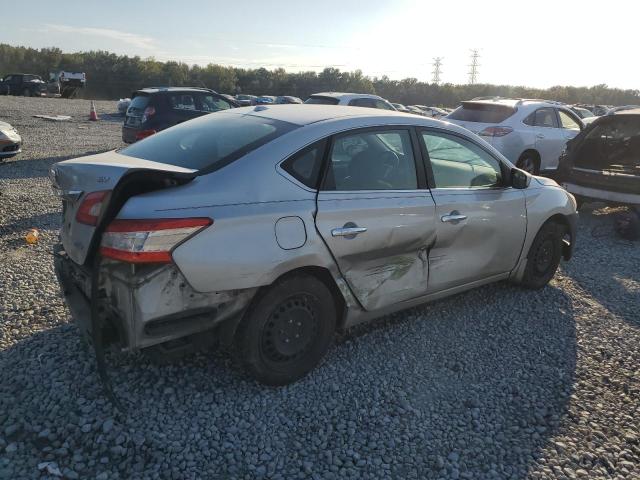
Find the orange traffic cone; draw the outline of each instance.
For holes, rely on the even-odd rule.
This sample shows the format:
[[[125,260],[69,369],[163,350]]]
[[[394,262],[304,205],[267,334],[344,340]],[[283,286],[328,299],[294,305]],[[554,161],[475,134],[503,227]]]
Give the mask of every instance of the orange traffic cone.
[[[92,100],[91,102],[89,118],[90,121],[96,121],[98,120],[98,116],[96,110],[94,101]]]

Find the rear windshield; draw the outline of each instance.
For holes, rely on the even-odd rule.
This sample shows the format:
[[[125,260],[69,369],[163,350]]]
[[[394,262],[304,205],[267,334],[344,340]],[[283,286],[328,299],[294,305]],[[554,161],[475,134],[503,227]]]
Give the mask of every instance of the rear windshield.
[[[332,105],[336,105],[339,103],[339,99],[331,97],[315,96],[311,96],[303,103],[307,104],[311,104]]]
[[[148,95],[136,95],[132,100],[129,106],[127,113],[132,114],[142,114],[147,106],[149,102],[150,98]]]
[[[448,116],[449,119],[471,122],[490,123],[499,123],[505,120],[515,113],[516,110],[512,107],[503,105],[482,103],[464,103]]]
[[[209,172],[219,169],[255,149],[296,128],[295,124],[256,116],[213,113],[167,129],[123,149],[119,153],[129,156],[201,171]]]

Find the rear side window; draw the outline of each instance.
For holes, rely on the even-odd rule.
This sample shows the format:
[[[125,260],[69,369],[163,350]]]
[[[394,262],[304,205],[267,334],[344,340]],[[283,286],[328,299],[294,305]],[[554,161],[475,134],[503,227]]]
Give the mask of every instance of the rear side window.
[[[292,176],[308,187],[313,188],[317,188],[325,149],[326,147],[326,141],[322,140],[289,158],[282,164],[282,168]]]
[[[319,96],[311,96],[303,103],[308,104],[333,105],[337,105],[339,102],[338,98]]]
[[[553,108],[544,107],[537,110],[528,116],[523,122],[528,125],[533,126],[549,128],[559,128],[557,117]]]
[[[335,190],[341,191],[378,190],[410,190],[417,189],[417,175],[410,135],[407,130],[383,130],[377,131],[359,132],[338,136],[334,141],[329,160],[329,166],[323,188],[327,191]]]
[[[470,122],[491,123],[498,123],[502,122],[514,114],[516,110],[512,107],[504,105],[485,103],[479,103],[465,102],[447,117],[450,119]]]
[[[377,108],[376,104],[374,100],[369,98],[359,98],[352,100],[349,102],[349,106],[354,106],[370,108]]]
[[[169,96],[169,103],[172,109],[179,110],[196,110],[196,105],[195,96],[191,94],[177,94]]]
[[[255,116],[218,113],[200,117],[188,122],[182,123],[162,131],[119,151],[124,155],[201,171],[205,173],[219,169],[255,149],[298,127],[286,122]]]

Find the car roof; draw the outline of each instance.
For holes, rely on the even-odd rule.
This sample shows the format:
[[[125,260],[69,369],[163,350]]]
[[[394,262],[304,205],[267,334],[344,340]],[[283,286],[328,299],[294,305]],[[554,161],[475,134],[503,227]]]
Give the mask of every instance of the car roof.
[[[460,102],[463,104],[481,104],[502,105],[514,108],[520,106],[536,106],[543,105],[547,106],[564,107],[569,108],[566,104],[552,100],[540,99],[512,98],[497,97],[477,97],[467,101]]]
[[[198,87],[146,87],[135,91],[136,93],[140,92],[147,93],[174,92],[216,92],[210,89]]]
[[[340,99],[345,98],[349,99],[354,98],[370,98],[374,99],[385,100],[383,98],[377,95],[371,94],[365,94],[342,92],[321,92],[319,93],[315,93],[309,96],[313,97],[320,96],[324,97],[328,97]]]
[[[250,107],[242,107],[222,111],[215,114],[240,114],[256,116],[287,122],[302,126],[324,121],[345,118],[378,118],[382,119],[392,117],[402,119],[402,123],[413,124],[417,121],[422,124],[429,121],[429,119],[408,113],[382,109],[348,106],[306,104],[283,104],[279,105],[261,105]],[[441,125],[440,121],[432,125]],[[454,130],[457,126],[449,125]]]

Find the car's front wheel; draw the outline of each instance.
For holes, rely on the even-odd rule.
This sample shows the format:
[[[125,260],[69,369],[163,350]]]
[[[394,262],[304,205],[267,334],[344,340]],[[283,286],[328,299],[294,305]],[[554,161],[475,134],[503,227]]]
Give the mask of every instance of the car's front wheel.
[[[527,261],[523,278],[521,284],[527,288],[535,289],[539,289],[548,284],[555,274],[560,262],[562,254],[562,243],[565,232],[565,228],[557,222],[549,221],[542,226],[534,239],[527,256]]]
[[[235,353],[249,374],[260,382],[269,385],[285,385],[298,380],[319,364],[333,341],[336,325],[336,310],[333,296],[323,282],[309,275],[296,275],[284,279],[275,284],[257,298],[246,313],[238,328],[235,337]]]

